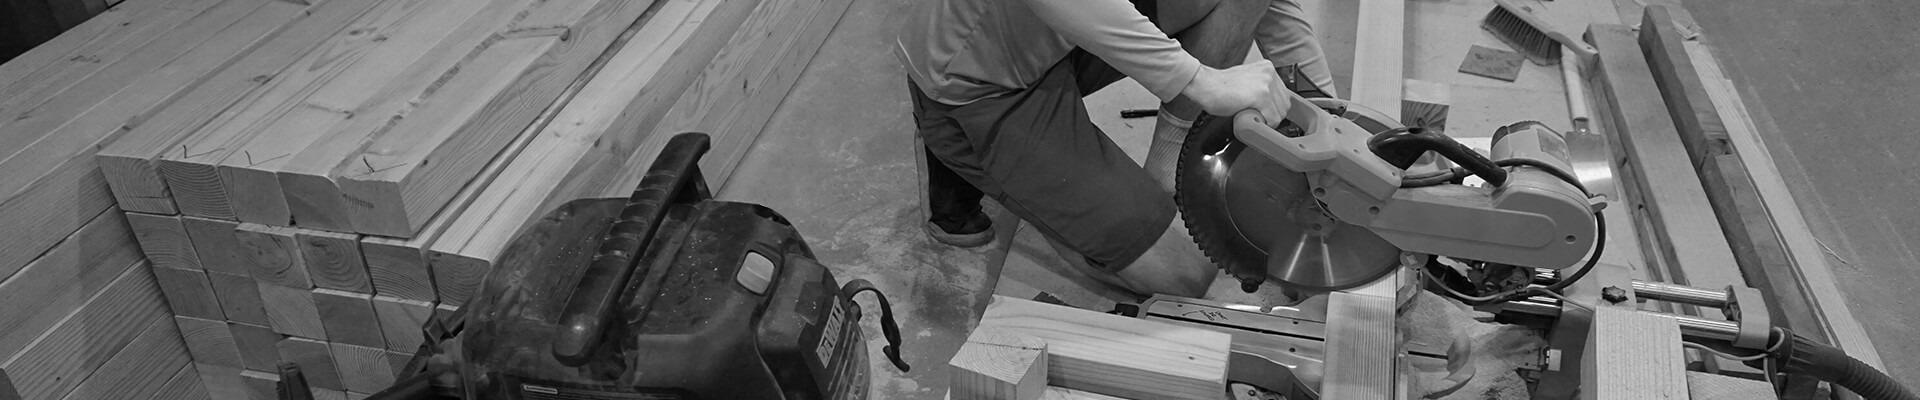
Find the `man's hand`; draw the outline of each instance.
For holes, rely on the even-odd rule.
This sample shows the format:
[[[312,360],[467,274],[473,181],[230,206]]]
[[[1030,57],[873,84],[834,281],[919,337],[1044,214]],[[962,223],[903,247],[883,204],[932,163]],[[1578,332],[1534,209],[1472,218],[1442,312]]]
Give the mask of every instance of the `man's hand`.
[[[1208,114],[1229,117],[1245,109],[1256,109],[1266,121],[1276,122],[1285,118],[1288,103],[1283,96],[1285,90],[1271,63],[1264,59],[1222,70],[1202,66],[1181,94],[1197,103]]]

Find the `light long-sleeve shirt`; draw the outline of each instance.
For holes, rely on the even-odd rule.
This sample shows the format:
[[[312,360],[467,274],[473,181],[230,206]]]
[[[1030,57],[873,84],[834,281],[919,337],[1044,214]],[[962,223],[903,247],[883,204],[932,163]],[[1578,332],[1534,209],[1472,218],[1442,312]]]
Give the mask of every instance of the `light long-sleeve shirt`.
[[[933,100],[952,105],[961,105],[1026,88],[1077,47],[1085,49],[1138,82],[1163,101],[1170,101],[1182,92],[1203,65],[1125,0],[921,0],[899,35],[896,52],[914,82]]]

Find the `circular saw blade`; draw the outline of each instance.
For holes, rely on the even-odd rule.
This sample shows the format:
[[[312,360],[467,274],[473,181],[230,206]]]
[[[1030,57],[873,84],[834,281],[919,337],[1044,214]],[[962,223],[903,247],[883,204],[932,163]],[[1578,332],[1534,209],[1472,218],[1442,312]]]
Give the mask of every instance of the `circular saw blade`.
[[[1310,194],[1307,174],[1288,169],[1233,138],[1230,118],[1220,118],[1197,124],[1183,147],[1177,170],[1176,198],[1191,233],[1206,255],[1238,278],[1261,273],[1287,287],[1315,291],[1329,291],[1355,287],[1376,280],[1396,269],[1400,250],[1368,229],[1333,219]],[[1363,113],[1334,113],[1337,117],[1354,118]],[[1362,126],[1392,124],[1365,120]]]

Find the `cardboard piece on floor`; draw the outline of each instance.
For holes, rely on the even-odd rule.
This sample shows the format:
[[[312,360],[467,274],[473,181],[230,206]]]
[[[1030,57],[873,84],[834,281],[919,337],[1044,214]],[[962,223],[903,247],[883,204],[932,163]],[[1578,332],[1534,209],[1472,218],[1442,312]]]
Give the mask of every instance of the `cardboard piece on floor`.
[[[1474,45],[1465,57],[1459,69],[1460,72],[1509,82],[1516,82],[1522,64],[1526,62],[1524,55],[1513,51]]]

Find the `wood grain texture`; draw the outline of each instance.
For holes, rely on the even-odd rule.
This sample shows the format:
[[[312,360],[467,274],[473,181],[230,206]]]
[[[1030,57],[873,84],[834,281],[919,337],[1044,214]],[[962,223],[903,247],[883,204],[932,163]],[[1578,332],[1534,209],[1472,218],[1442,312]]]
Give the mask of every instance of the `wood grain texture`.
[[[178,214],[158,165],[158,158],[169,151],[179,151],[181,142],[230,108],[246,106],[237,104],[281,75],[295,61],[341,30],[348,23],[379,2],[372,0],[339,0],[328,1],[308,9],[310,13],[295,22],[171,104],[141,118],[141,122],[100,150],[95,156],[112,189],[116,202],[126,210],[162,214]]]
[[[177,316],[174,322],[178,327],[180,336],[194,363],[240,368],[245,366],[242,360],[232,332],[227,323],[223,321]]]
[[[136,248],[130,245],[132,238],[126,226],[120,222],[117,213],[106,212],[83,229],[68,236],[62,244],[0,283],[0,302],[24,306],[0,307],[0,358],[21,351],[74,312],[97,300],[99,294],[127,279],[126,274],[146,275],[145,282],[153,282],[150,273],[130,270],[137,265],[144,265]]]
[[[129,270],[104,290],[97,294],[83,307],[66,316],[59,324],[48,330],[23,350],[9,352],[5,362],[0,364],[0,397],[36,399],[59,398],[79,384],[87,374],[99,368],[137,336],[156,323],[172,324],[152,274],[144,273],[144,263],[136,270]]]
[[[215,400],[240,399],[251,399],[247,386],[241,373],[244,369],[200,364],[196,364],[192,367],[199,374],[209,396]]]
[[[1047,364],[1046,342],[1034,337],[990,326],[984,326],[973,331],[948,363],[949,371],[950,398],[962,400],[1036,400],[1043,397],[1047,384]]]
[[[163,316],[152,320],[144,332],[123,347],[96,370],[92,371],[62,398],[76,400],[125,400],[146,399],[155,394],[192,361],[183,343],[181,333],[170,319]]]
[[[1351,100],[1365,107],[1394,116],[1401,115],[1401,99],[1403,79],[1403,66],[1406,56],[1404,48],[1405,18],[1406,7],[1405,0],[1360,0],[1358,7],[1358,21],[1364,21],[1364,27],[1356,31],[1353,63]]]
[[[351,392],[372,393],[378,392],[393,385],[396,377],[385,349],[352,345],[351,344],[331,343],[333,355],[339,370],[341,381],[346,390]]]
[[[376,294],[413,300],[431,302],[437,299],[427,256],[423,248],[432,235],[415,238],[411,240],[369,236],[362,239],[361,246],[367,265],[370,280]]]
[[[282,359],[278,350],[278,343],[286,337],[268,327],[241,323],[228,323],[229,328],[232,334],[244,368],[257,371],[275,370]]]
[[[219,0],[197,0],[186,2],[179,2],[167,7],[147,7],[137,11],[140,15],[115,17],[118,27],[99,32],[93,37],[75,38],[86,42],[63,52],[61,56],[31,71],[22,70],[0,76],[7,79],[0,88],[0,115],[12,115],[44,103],[69,89],[86,82],[89,78],[129,57],[135,56],[137,51],[163,35],[219,3]],[[80,92],[104,95],[97,90],[85,90]],[[40,47],[54,46],[58,38]],[[130,65],[121,69],[135,67]]]
[[[173,314],[210,320],[225,320],[220,303],[205,272],[152,266],[150,270],[153,274]]]
[[[995,296],[981,318],[980,326],[999,328],[1039,338],[1046,342],[1049,367],[1047,377],[1051,385],[1128,398],[1213,398],[1225,392],[1225,371],[1231,337],[1224,333],[1177,326],[999,296]]]
[[[1876,368],[1885,368],[1874,345],[1839,291],[1831,267],[1827,262],[1823,247],[1813,236],[1793,196],[1788,190],[1765,145],[1759,141],[1757,129],[1733,83],[1721,71],[1717,62],[1702,44],[1691,42],[1684,44],[1692,58],[1714,104],[1726,124],[1728,135],[1749,171],[1753,172],[1756,187],[1779,228],[1782,238],[1793,257],[1796,270],[1808,289],[1808,297],[1820,311],[1817,315],[1823,318],[1837,345],[1854,357]]]
[[[329,342],[367,347],[382,348],[386,346],[380,325],[371,301],[372,295],[328,289],[314,289],[312,297]]]
[[[239,224],[229,221],[217,220],[195,217],[183,217],[182,222],[204,269],[210,272],[219,272],[252,276],[250,264],[252,256],[247,249],[243,247],[235,234]]]
[[[1395,297],[1390,291],[1383,296],[1340,292],[1328,293],[1327,340],[1325,379],[1321,389],[1326,398],[1353,399],[1393,399],[1396,385],[1396,358]]]
[[[1583,367],[1583,389],[1591,389],[1595,399],[1689,399],[1685,374],[1687,361],[1680,343],[1681,333],[1676,321],[1671,318],[1615,307],[1600,307],[1595,310],[1587,353],[1593,355],[1589,364]],[[1606,350],[1608,349],[1635,349],[1631,351]]]
[[[157,267],[197,270],[203,269],[180,217],[128,212],[124,215],[141,248],[143,254]]]
[[[213,288],[226,320],[264,326],[270,324],[255,280],[249,275],[230,274],[216,271],[207,271],[207,277]]]
[[[103,13],[85,23],[67,30],[59,35],[32,39],[45,41],[21,53],[4,63],[0,63],[0,82],[10,82],[10,86],[0,87],[0,93],[15,93],[22,85],[37,84],[49,82],[42,74],[54,73],[69,67],[58,63],[72,61],[84,54],[103,51],[100,47],[124,38],[135,38],[141,35],[137,29],[162,18],[158,13],[176,13],[180,11],[161,7],[173,2],[159,1],[136,1]],[[0,8],[11,9],[10,4],[0,4]],[[16,18],[21,14],[7,14]],[[11,17],[0,21],[12,21]],[[13,33],[25,35],[24,31]],[[13,26],[18,27],[17,21]]]
[[[39,256],[58,244],[69,235],[114,206],[103,178],[97,169],[93,168],[89,158],[80,157],[72,159],[49,172],[23,190],[9,194],[0,193],[0,228],[8,233],[0,236],[0,274],[10,275],[12,270]]]
[[[244,249],[247,256],[249,271],[256,280],[262,283],[301,289],[313,289],[313,283],[304,260],[301,256],[300,246],[296,237],[294,228],[247,223],[240,223],[233,234]]]
[[[548,109],[591,63],[607,51],[610,43],[650,8],[648,4],[619,1],[554,3],[532,9],[527,18],[516,22],[508,31],[522,30],[543,31],[559,25],[567,37],[506,35],[483,51],[457,75],[449,77],[447,88],[435,97],[483,100],[479,102],[449,102],[447,107],[417,110],[390,132],[407,132],[405,139],[389,134],[373,138],[360,155],[369,167],[349,165],[336,181],[347,198],[356,228],[364,233],[406,237],[418,231],[501,151],[517,140],[529,121]],[[458,129],[427,129],[438,126],[454,126]],[[478,81],[470,84],[455,84],[470,78]]]
[[[1774,324],[1803,334],[1815,340],[1833,344],[1831,331],[1825,327],[1794,262],[1742,156],[1733,146],[1727,130],[1696,69],[1694,63],[1664,6],[1646,7],[1639,40],[1660,95],[1677,127],[1678,138],[1693,166],[1704,191],[1704,195],[1720,226],[1745,286],[1759,289],[1767,294],[1766,311],[1775,316]]]
[[[300,246],[302,257],[315,287],[362,293],[373,293],[373,288],[360,247],[361,235],[300,229],[296,231],[296,239]]]
[[[278,399],[277,386],[279,379],[277,374],[250,369],[241,371],[239,375],[248,397],[252,399]]]
[[[532,0],[493,0],[480,5],[464,4],[466,17],[440,17],[447,22],[465,22],[444,36],[450,40],[443,40],[430,48],[414,49],[420,61],[414,63],[353,112],[361,116],[343,124],[337,124],[325,132],[309,146],[290,157],[276,170],[281,190],[285,195],[295,226],[342,232],[355,232],[343,195],[329,174],[338,166],[356,161],[348,158],[361,148],[367,138],[391,128],[393,123],[420,105],[440,87],[440,78],[462,63],[481,43],[527,8]]]
[[[298,337],[289,337],[279,343],[278,348],[283,361],[298,365],[304,374],[309,385],[314,388],[344,390],[337,365],[333,357],[331,347],[326,342]]]
[[[414,96],[388,90],[397,87],[427,87],[441,71],[421,71],[410,77],[403,74],[441,40],[478,43],[484,36],[477,35],[455,36],[456,28],[482,8],[463,3],[415,0],[395,2],[396,7],[372,14],[358,22],[336,39],[340,45],[327,48],[327,60],[342,70],[283,114],[273,117],[244,144],[219,163],[218,169],[238,221],[290,226],[295,222],[289,207],[289,200],[281,189],[277,173],[297,154],[312,145],[334,140],[357,141],[352,137],[332,138],[328,133],[356,116],[367,114],[376,116],[368,119],[378,123],[378,114],[369,114],[368,103],[399,102]]]
[[[433,315],[434,304],[425,302],[385,296],[372,296],[371,301],[381,331],[388,350],[412,353],[417,351],[424,341],[423,327]]]
[[[714,144],[714,148],[701,161],[701,167],[710,182],[717,182],[716,187],[723,187],[778,108],[788,97],[788,93],[809,64],[837,23],[847,11],[852,2],[848,0],[824,0],[812,12],[806,23],[801,25],[800,30],[792,34],[794,39],[781,48],[780,54],[760,79],[745,81],[755,92],[715,131],[727,139]]]
[[[328,338],[313,300],[312,292],[308,289],[293,288],[261,282],[257,284],[268,319],[274,332],[300,337],[324,340]]]
[[[1635,212],[1645,215],[1651,224],[1650,234],[1660,246],[1647,253],[1649,265],[1664,265],[1671,273],[1668,281],[1703,287],[1746,286],[1738,271],[1736,261],[1696,171],[1676,130],[1676,124],[1662,100],[1653,76],[1632,30],[1624,26],[1595,24],[1589,28],[1588,37],[1600,51],[1600,74],[1594,74],[1601,84],[1590,85],[1612,113],[1600,118],[1607,119],[1612,147],[1623,155],[1616,167],[1634,183],[1622,185]],[[1718,311],[1702,310],[1711,316]]]
[[[190,362],[181,365],[178,371],[153,394],[150,398],[154,400],[211,400],[215,399],[208,390],[197,369]]]

